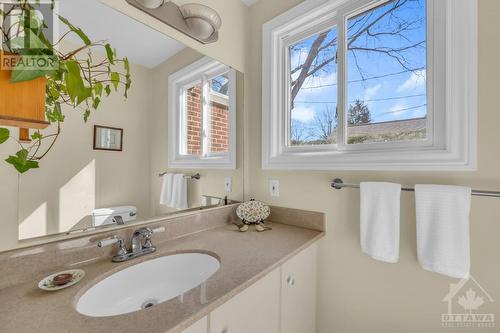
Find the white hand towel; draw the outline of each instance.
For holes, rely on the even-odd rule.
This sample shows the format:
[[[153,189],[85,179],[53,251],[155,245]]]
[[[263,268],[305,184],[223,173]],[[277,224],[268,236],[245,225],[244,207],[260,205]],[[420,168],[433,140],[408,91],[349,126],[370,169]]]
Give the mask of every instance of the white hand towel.
[[[457,278],[465,278],[469,277],[470,263],[469,218],[471,201],[471,189],[466,187],[434,185],[416,185],[415,189],[416,203],[417,235],[417,246],[419,262],[424,269]]]
[[[362,251],[366,254],[377,260],[392,263],[398,262],[399,258],[400,220],[400,202],[401,184],[373,182],[361,182],[360,187],[360,238]]]
[[[175,174],[174,176],[172,197],[171,202],[171,206],[177,209],[188,209],[187,198],[187,180],[184,176],[184,174]]]
[[[170,206],[171,204],[172,195],[173,187],[173,180],[174,174],[170,173],[168,173],[162,176],[163,180],[161,189],[160,200],[160,204]]]

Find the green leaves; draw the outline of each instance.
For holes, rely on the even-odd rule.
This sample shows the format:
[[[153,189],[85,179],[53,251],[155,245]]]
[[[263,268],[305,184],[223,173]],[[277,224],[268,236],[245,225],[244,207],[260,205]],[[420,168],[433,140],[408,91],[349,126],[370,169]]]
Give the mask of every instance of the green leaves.
[[[88,98],[92,96],[92,88],[85,87],[84,82],[81,75],[81,70],[80,66],[77,61],[71,60],[66,62],[66,66],[67,70],[65,82],[66,82],[66,89],[71,101],[78,105],[80,104]]]
[[[39,164],[37,161],[29,160],[28,157],[29,152],[25,149],[21,149],[23,150],[18,151],[15,156],[9,156],[5,161],[10,164],[14,166],[19,173],[24,173],[31,169],[38,168],[39,168]]]
[[[97,96],[102,97],[103,88],[103,84],[101,82],[94,84],[94,94]]]
[[[65,118],[65,117],[62,113],[60,104],[56,102],[53,109],[47,109],[46,114],[48,121],[52,123],[57,122],[64,122]]]
[[[128,98],[128,92],[130,88],[132,83],[131,79],[130,68],[130,64],[128,58],[124,58],[123,60],[125,72],[126,72],[125,75],[126,82],[125,83],[125,90],[124,94],[125,98]]]
[[[126,72],[127,75],[130,75],[130,66],[128,58],[124,58],[123,60],[124,64],[124,68]]]
[[[56,100],[59,99],[61,93],[60,92],[55,86],[56,85],[47,85],[46,92],[48,98],[49,96],[52,100]]]
[[[83,31],[83,30],[73,25],[65,18],[61,16],[59,16],[60,21],[64,23],[70,30],[80,37],[80,38],[84,43],[84,44],[88,46],[92,44],[91,40],[88,37]]]
[[[112,72],[110,76],[111,81],[113,86],[116,92],[118,90],[118,86],[120,82],[120,77],[119,73],[115,72]]]
[[[93,103],[92,107],[95,109],[97,109],[101,101],[99,97],[95,97],[93,101]]]
[[[0,144],[2,144],[8,140],[10,136],[10,131],[8,129],[4,128],[0,128]]]
[[[43,136],[39,131],[37,131],[35,132],[31,135],[31,138],[34,140],[40,140],[44,137]]]
[[[88,119],[90,116],[90,109],[86,109],[84,112],[84,122],[87,123]]]
[[[106,45],[105,43],[105,48],[107,56],[108,59],[111,64],[114,64],[114,56],[115,56],[114,52],[109,43],[107,43]]]

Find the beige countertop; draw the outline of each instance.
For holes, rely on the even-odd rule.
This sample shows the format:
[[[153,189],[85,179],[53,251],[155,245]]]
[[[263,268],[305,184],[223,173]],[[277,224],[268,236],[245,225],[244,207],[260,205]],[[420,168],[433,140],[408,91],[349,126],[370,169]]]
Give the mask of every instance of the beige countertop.
[[[47,292],[37,289],[37,283],[46,275],[36,274],[22,279],[21,283],[3,287],[0,291],[0,332],[17,333],[46,333],[131,332],[168,333],[181,331],[203,317],[241,291],[323,236],[324,232],[280,223],[271,223],[273,230],[260,233],[252,231],[240,233],[234,225],[228,224],[155,244],[159,247],[156,253],[123,263],[112,263],[108,256],[82,264],[65,265],[66,268],[80,268],[86,271],[86,277],[77,285],[55,292]],[[81,315],[75,309],[75,304],[79,296],[94,284],[113,273],[135,264],[158,257],[176,253],[190,252],[194,251],[213,253],[221,262],[220,268],[205,284],[206,297],[201,297],[201,288],[197,287],[185,293],[182,298],[178,297],[145,310],[118,316],[97,318]]]

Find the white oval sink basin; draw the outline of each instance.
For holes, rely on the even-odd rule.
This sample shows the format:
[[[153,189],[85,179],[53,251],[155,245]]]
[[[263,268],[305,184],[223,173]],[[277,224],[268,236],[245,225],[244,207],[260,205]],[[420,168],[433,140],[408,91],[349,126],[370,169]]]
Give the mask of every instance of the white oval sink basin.
[[[210,255],[199,253],[183,253],[156,258],[127,268],[108,277],[93,286],[78,299],[75,309],[81,314],[93,317],[106,317],[134,312],[174,298],[200,285],[212,276],[220,267],[219,261]]]

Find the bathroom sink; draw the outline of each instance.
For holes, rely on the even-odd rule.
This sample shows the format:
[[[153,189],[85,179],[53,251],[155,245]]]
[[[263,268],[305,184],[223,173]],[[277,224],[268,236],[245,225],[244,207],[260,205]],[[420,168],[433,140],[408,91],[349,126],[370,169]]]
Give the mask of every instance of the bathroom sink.
[[[76,310],[83,315],[94,317],[105,317],[129,313],[141,310],[172,299],[200,285],[212,276],[220,267],[219,261],[212,256],[200,253],[183,253],[156,258],[140,263],[115,273],[94,285],[79,298],[76,305]]]

